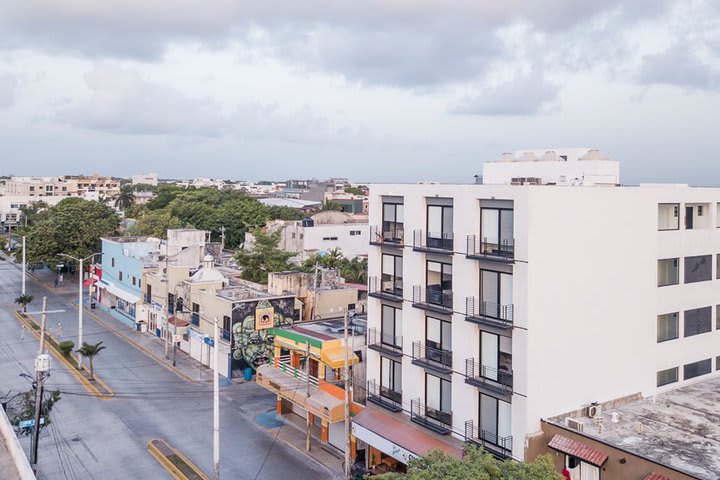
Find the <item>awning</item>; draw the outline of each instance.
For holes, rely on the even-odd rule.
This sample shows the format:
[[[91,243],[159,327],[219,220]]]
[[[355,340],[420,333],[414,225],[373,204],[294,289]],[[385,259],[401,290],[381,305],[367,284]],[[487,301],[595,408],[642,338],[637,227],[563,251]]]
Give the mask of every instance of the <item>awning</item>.
[[[405,464],[414,458],[422,456],[434,450],[440,450],[458,459],[462,459],[462,442],[449,438],[445,441],[441,440],[430,433],[400,420],[394,416],[373,408],[366,408],[354,416],[352,422],[352,433],[356,438],[381,451],[385,454]]]
[[[644,480],[674,480],[669,477],[656,473],[653,472],[645,477]]]
[[[84,281],[83,284],[86,287],[88,287],[93,284],[97,281],[97,279],[93,277],[90,277]]]
[[[120,298],[128,303],[133,304],[140,302],[140,297],[117,286],[113,284],[107,284],[107,291],[119,298]]]
[[[578,458],[585,462],[589,463],[598,467],[602,466],[608,458],[608,454],[598,449],[589,446],[581,442],[569,438],[562,435],[556,434],[548,444],[548,447]]]
[[[330,348],[323,348],[321,351],[321,361],[327,365],[334,369],[344,367],[346,351],[345,347],[341,346],[340,347]],[[358,364],[360,361],[357,355],[351,352],[348,358],[348,365]]]

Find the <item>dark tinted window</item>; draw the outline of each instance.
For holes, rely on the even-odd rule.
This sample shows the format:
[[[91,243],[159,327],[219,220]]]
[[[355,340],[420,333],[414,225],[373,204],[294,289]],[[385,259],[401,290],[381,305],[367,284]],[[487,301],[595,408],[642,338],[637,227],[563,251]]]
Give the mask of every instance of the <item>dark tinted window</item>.
[[[685,283],[691,283],[711,280],[712,272],[712,255],[704,255],[702,256],[697,256],[685,257]]]
[[[684,312],[684,336],[687,337],[708,332],[711,330],[712,322],[711,313],[712,315],[712,307],[704,307],[703,308],[688,310]]]
[[[706,359],[700,361],[691,363],[684,366],[684,379],[686,380],[710,373],[712,367],[711,363],[711,359]]]

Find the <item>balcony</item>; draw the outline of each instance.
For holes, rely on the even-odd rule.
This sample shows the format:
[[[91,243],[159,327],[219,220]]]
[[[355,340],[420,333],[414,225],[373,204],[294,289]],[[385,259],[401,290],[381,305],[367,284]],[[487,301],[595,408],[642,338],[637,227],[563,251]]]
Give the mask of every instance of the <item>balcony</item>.
[[[446,254],[453,254],[454,241],[453,240],[453,233],[443,232],[428,232],[425,236],[422,230],[415,230],[413,237],[413,248],[415,251]]]
[[[147,294],[144,294],[144,303],[147,304],[151,304],[152,302],[152,296],[153,295],[145,293]]]
[[[192,312],[191,317],[191,324],[195,326],[199,326],[200,318],[200,316],[198,312]]]
[[[367,383],[367,401],[373,403],[393,412],[402,412],[402,393],[391,390],[387,387],[382,386],[377,384],[375,380],[369,380]]]
[[[369,277],[368,282],[368,295],[372,297],[390,301],[401,302],[403,299],[403,281],[402,277],[390,277],[389,279],[385,279],[376,277]]]
[[[481,429],[474,425],[473,419],[465,422],[465,432],[464,436],[467,443],[471,443],[482,448],[500,460],[506,460],[512,458],[513,441],[512,436],[502,437],[495,433]]]
[[[388,356],[397,357],[402,357],[403,352],[402,345],[402,336],[394,336],[383,333],[374,328],[369,328],[367,334],[367,344],[368,348],[379,352]]]
[[[453,295],[452,290],[442,290],[440,285],[432,285],[425,288],[418,285],[413,287],[413,307],[431,311],[438,313],[448,314],[452,314],[453,310]]]
[[[222,330],[222,339],[225,340],[230,341],[231,339],[231,332],[227,330]]]
[[[370,226],[370,244],[378,246],[403,247],[404,245],[404,229],[403,224],[389,222],[385,222],[382,228],[375,226]]]
[[[513,304],[503,305],[491,302],[486,302],[474,297],[466,297],[466,321],[497,329],[504,331],[512,328],[513,324]]]
[[[411,421],[421,425],[441,435],[450,435],[452,428],[452,413],[437,410],[431,407],[428,407],[421,402],[421,398],[411,400]]]
[[[452,374],[452,351],[440,349],[425,345],[421,342],[417,341],[412,343],[412,363],[416,365],[443,375],[448,375]]]
[[[514,263],[514,239],[502,239],[489,241],[487,237],[479,237],[475,235],[467,235],[466,257],[473,259],[495,261],[505,263]]]
[[[513,391],[513,375],[512,370],[508,371],[499,370],[495,368],[480,364],[473,358],[469,358],[465,360],[465,383],[475,386],[482,392],[508,402],[511,400]]]

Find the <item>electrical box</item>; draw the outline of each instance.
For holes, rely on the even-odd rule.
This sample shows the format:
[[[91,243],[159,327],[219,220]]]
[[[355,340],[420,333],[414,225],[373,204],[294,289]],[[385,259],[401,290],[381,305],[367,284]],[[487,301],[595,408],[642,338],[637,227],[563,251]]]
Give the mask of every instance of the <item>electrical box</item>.
[[[49,371],[51,358],[49,354],[41,354],[36,357],[35,364],[35,370],[38,372],[45,372]]]

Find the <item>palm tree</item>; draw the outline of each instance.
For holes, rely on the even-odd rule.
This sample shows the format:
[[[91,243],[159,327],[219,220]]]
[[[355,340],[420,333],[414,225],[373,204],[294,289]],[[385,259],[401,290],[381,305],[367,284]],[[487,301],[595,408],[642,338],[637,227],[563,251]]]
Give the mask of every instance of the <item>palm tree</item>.
[[[132,185],[126,185],[121,188],[121,190],[119,194],[115,201],[115,207],[123,211],[128,208],[133,206],[135,202],[134,189]]]
[[[26,312],[26,308],[28,304],[29,304],[33,301],[34,297],[34,296],[27,294],[23,294],[21,295],[15,299],[15,303],[22,306],[24,314]]]
[[[85,342],[83,342],[82,347],[76,351],[88,359],[89,363],[91,380],[94,380],[94,367],[93,365],[94,357],[107,347],[102,346],[102,341],[98,343],[93,345]]]
[[[337,202],[333,200],[325,199],[327,200],[324,200],[321,206],[321,211],[342,211],[342,206]]]

